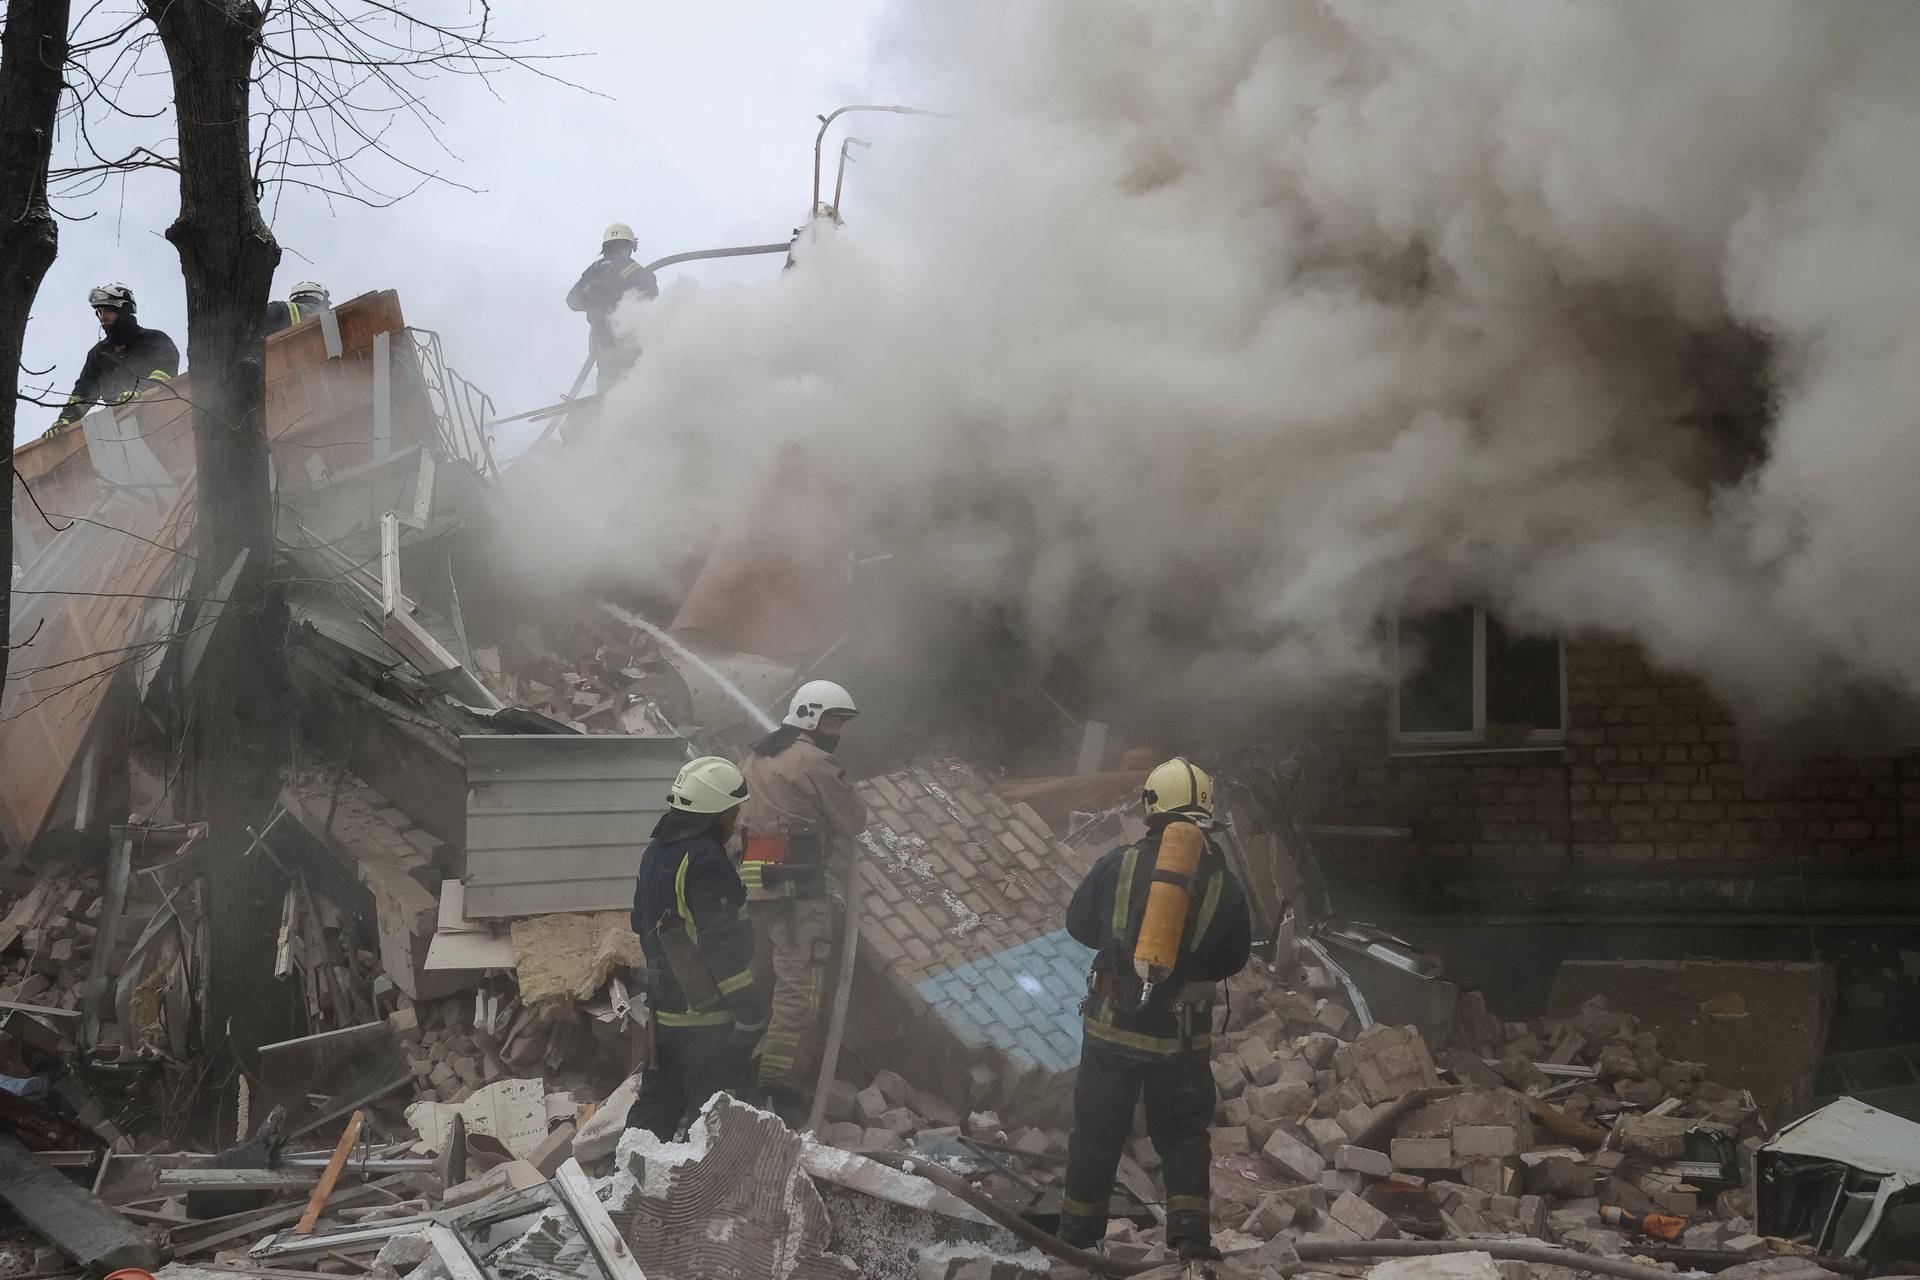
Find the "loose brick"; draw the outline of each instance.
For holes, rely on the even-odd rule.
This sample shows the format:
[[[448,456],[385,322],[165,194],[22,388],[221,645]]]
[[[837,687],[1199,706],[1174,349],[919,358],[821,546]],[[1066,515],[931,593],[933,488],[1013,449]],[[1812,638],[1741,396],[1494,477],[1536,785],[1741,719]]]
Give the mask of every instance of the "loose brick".
[[[1414,1137],[1410,1138],[1395,1138],[1389,1143],[1391,1164],[1399,1169],[1427,1171],[1452,1169],[1454,1161],[1451,1140],[1445,1137],[1431,1138]]]
[[[1272,1133],[1261,1152],[1262,1156],[1281,1173],[1297,1182],[1315,1183],[1327,1164],[1320,1154],[1287,1130],[1281,1129]]]
[[[1463,1124],[1454,1126],[1451,1137],[1454,1152],[1462,1159],[1483,1158],[1498,1158],[1519,1154],[1521,1143],[1514,1128],[1506,1125],[1477,1125]]]
[[[1240,1096],[1247,1088],[1248,1080],[1239,1057],[1231,1052],[1213,1058],[1208,1065],[1214,1077],[1217,1095],[1224,1098],[1234,1098]]]
[[[1332,1159],[1335,1169],[1375,1177],[1387,1177],[1393,1172],[1393,1164],[1387,1154],[1368,1148],[1351,1145],[1341,1145],[1334,1150]]]
[[[1400,1233],[1389,1217],[1349,1191],[1343,1194],[1329,1206],[1328,1216],[1364,1240],[1398,1238]]]

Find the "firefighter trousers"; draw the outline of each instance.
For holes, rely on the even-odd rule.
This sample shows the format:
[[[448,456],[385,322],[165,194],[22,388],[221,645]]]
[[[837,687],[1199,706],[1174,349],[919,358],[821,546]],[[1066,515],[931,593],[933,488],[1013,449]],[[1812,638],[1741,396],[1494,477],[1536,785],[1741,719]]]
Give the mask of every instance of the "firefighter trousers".
[[[768,1024],[761,1053],[759,1079],[761,1086],[771,1091],[810,1096],[815,1086],[824,1034],[824,1009],[828,974],[834,949],[833,917],[829,899],[823,895],[750,901],[748,905],[756,936],[755,981],[770,982],[772,993]]]
[[[747,1068],[747,1047],[736,1042],[730,1020],[725,1026],[656,1027],[654,1033],[654,1062],[645,1070],[637,1098],[627,1116],[626,1127],[647,1129],[666,1142],[672,1140],[699,1112],[715,1093],[741,1088]]]
[[[1167,1239],[1169,1246],[1210,1243],[1210,1130],[1217,1095],[1207,1052],[1176,1053],[1152,1061],[1126,1056],[1095,1040],[1085,1038],[1077,1077],[1059,1239],[1084,1248],[1105,1237],[1109,1201],[1123,1147],[1131,1129],[1136,1102],[1143,1094],[1148,1134],[1160,1158],[1167,1195]]]

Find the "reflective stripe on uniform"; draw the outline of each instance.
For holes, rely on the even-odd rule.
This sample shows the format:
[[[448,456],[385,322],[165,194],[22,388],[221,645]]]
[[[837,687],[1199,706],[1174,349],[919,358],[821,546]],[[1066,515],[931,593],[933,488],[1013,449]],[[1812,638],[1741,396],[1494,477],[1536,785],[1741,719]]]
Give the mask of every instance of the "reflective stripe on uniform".
[[[1098,1203],[1083,1201],[1063,1195],[1060,1203],[1062,1212],[1076,1217],[1106,1217],[1108,1213],[1108,1204],[1104,1202]]]
[[[699,1012],[692,1011],[680,1012],[656,1011],[655,1016],[660,1026],[669,1027],[714,1026],[731,1025],[734,1020],[731,1010]]]
[[[290,300],[286,304],[289,314],[289,321],[290,325],[296,324],[300,323],[301,319],[300,310],[298,304]]]
[[[756,861],[739,863],[738,873],[743,886],[750,891],[765,897],[797,897],[796,885],[791,882],[769,886],[765,882],[765,870],[770,866],[781,865]]]
[[[698,928],[689,907],[686,896],[686,881],[690,863],[690,854],[684,854],[675,875],[675,895],[678,914],[683,922],[690,941],[697,942]]]
[[[743,971],[717,983],[717,989],[724,995],[730,995],[751,985],[753,978],[751,969]]]
[[[1083,1029],[1085,1034],[1110,1043],[1152,1054],[1169,1056],[1187,1053],[1205,1053],[1210,1050],[1211,1036],[1205,1033],[1188,1038],[1176,1037],[1155,1037],[1121,1029],[1097,1019],[1090,1009],[1084,1020]]]
[[[1116,884],[1112,922],[1112,931],[1117,941],[1123,941],[1128,935],[1130,922],[1132,881],[1136,873],[1139,849],[1137,845],[1130,845],[1125,850]]]
[[[1166,1198],[1165,1207],[1168,1213],[1195,1212],[1207,1215],[1210,1211],[1209,1197],[1189,1195],[1171,1195]]]

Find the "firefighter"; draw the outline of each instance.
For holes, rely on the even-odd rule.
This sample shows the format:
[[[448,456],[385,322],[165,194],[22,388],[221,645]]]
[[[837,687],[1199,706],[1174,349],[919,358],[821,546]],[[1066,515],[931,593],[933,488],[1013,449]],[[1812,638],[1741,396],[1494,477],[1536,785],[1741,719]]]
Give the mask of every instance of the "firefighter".
[[[611,323],[612,314],[629,293],[650,300],[659,295],[655,274],[633,259],[637,241],[631,228],[622,223],[612,223],[604,231],[601,257],[587,267],[566,298],[568,309],[586,314],[589,324],[589,354],[596,365],[596,389],[604,390],[630,367],[639,354],[638,348],[617,339]]]
[[[781,1104],[799,1113],[815,1085],[822,1045],[822,1004],[835,941],[827,884],[830,866],[844,867],[853,854],[850,843],[866,826],[866,809],[834,754],[844,726],[858,714],[848,690],[830,681],[814,680],[797,690],[781,726],[752,744],[744,769],[750,792],[742,811],[745,839],[740,872],[755,925],[756,971],[772,988],[770,1020],[760,1062],[759,1083]]]
[[[130,289],[120,282],[93,287],[88,298],[105,335],[91,348],[59,418],[45,434],[48,438],[82,418],[96,403],[115,404],[125,402],[154,385],[171,381],[179,373],[179,350],[171,338],[162,331],[142,327],[136,320],[136,302]]]
[[[1096,951],[1089,982],[1059,1235],[1067,1243],[1088,1248],[1104,1237],[1113,1178],[1142,1093],[1148,1133],[1160,1157],[1167,1196],[1167,1242],[1183,1260],[1219,1259],[1211,1244],[1209,1193],[1210,1125],[1216,1103],[1209,1059],[1214,986],[1241,970],[1249,956],[1251,932],[1244,890],[1211,838],[1214,786],[1205,771],[1177,757],[1152,769],[1142,790],[1148,832],[1139,842],[1110,851],[1096,863],[1069,903],[1066,922],[1071,937]],[[1178,926],[1177,959],[1162,979],[1149,985],[1135,972],[1135,955],[1151,897],[1157,905],[1166,899],[1185,913],[1156,923]],[[1195,824],[1179,834],[1201,848],[1190,876],[1156,866],[1168,829],[1179,822]],[[1155,891],[1158,881],[1184,891],[1184,898]]]
[[[766,1025],[765,991],[752,980],[753,936],[744,908],[745,894],[727,850],[748,787],[738,768],[722,757],[708,756],[691,761],[677,773],[667,808],[642,856],[630,923],[659,979],[653,998],[654,1054],[626,1123],[669,1141],[686,1127],[715,1093],[741,1087],[753,1047]]]
[[[301,323],[331,309],[330,294],[324,285],[314,281],[304,281],[295,285],[286,302],[272,301],[268,303],[266,331],[269,335]]]

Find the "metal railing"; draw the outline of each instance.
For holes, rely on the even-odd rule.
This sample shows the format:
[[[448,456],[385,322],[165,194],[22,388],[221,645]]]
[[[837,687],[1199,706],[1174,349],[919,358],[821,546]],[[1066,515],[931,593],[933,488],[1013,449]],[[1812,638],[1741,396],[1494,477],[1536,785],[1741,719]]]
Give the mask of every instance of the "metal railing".
[[[491,479],[499,474],[492,452],[489,430],[495,415],[495,406],[490,396],[451,367],[445,360],[439,333],[409,326],[406,331],[412,340],[424,390],[448,454],[469,464],[480,474]]]

